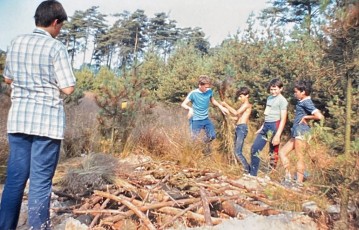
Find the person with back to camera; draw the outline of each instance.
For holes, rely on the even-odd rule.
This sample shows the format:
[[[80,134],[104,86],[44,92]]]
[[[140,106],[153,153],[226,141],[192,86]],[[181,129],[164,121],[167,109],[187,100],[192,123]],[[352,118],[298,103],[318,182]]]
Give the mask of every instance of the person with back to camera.
[[[50,215],[49,211],[53,177],[55,172],[59,157],[61,141],[64,137],[65,119],[63,101],[60,96],[61,92],[67,95],[73,93],[76,82],[69,59],[66,47],[59,41],[54,39],[59,33],[64,21],[68,19],[62,4],[54,0],[43,1],[37,8],[34,16],[36,27],[32,33],[18,36],[12,42],[8,50],[4,72],[5,82],[12,85],[11,99],[12,103],[8,116],[7,127],[9,146],[9,156],[7,164],[7,175],[0,205],[0,230],[16,229],[17,225],[25,186],[29,178],[28,209],[28,219],[29,229],[50,229]]]
[[[209,104],[210,102],[221,110],[224,115],[228,114],[228,110],[215,100],[213,96],[213,92],[211,88],[211,82],[209,77],[205,75],[200,75],[198,82],[198,88],[190,92],[182,103],[181,105],[184,109],[188,110],[188,117],[190,120],[190,126],[193,138],[196,138],[203,129],[206,135],[205,140],[206,146],[205,153],[206,155],[210,154],[209,143],[216,138],[216,134],[214,126],[212,122],[209,118]],[[192,104],[192,108],[187,104],[191,102]]]
[[[231,114],[235,115],[236,124],[235,133],[235,155],[239,162],[240,161],[243,167],[245,173],[250,173],[250,166],[247,161],[243,153],[243,147],[244,141],[248,133],[248,126],[249,118],[251,114],[252,106],[249,101],[249,96],[250,90],[246,87],[240,87],[236,93],[236,98],[242,102],[241,106],[237,110],[232,107],[225,102],[221,102],[222,105],[228,109]]]
[[[294,90],[294,95],[298,101],[296,105],[294,122],[291,131],[291,137],[289,141],[280,149],[279,154],[280,157],[286,172],[285,178],[285,182],[291,182],[290,166],[290,162],[288,158],[288,154],[294,149],[298,159],[297,164],[297,172],[296,174],[297,178],[296,185],[301,186],[304,178],[304,174],[305,168],[303,152],[307,144],[307,141],[309,137],[310,129],[308,122],[311,120],[320,120],[324,119],[324,118],[320,111],[316,108],[311,99],[310,95],[312,90],[310,82],[303,81],[299,81],[295,83]]]
[[[284,96],[281,93],[283,89],[283,82],[279,79],[273,79],[269,82],[268,91],[271,95],[267,99],[264,114],[265,115],[264,122],[260,129],[256,133],[257,135],[251,148],[251,159],[250,176],[257,176],[259,168],[260,161],[259,154],[263,149],[267,142],[269,132],[272,134],[271,141],[270,139],[269,143],[271,162],[270,162],[272,170],[276,167],[278,160],[278,150],[280,142],[280,138],[284,128],[286,122],[287,116],[287,109],[288,103]]]

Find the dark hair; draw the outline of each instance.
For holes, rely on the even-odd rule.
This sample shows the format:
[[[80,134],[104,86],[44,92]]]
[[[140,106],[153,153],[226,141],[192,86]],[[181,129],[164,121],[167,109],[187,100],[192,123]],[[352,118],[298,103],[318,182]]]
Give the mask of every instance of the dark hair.
[[[249,94],[250,92],[250,90],[246,87],[241,87],[237,90],[236,95],[236,99],[241,95],[245,95],[245,96]]]
[[[61,3],[60,3],[55,0],[46,0],[48,1],[44,1],[37,7],[34,18],[35,18],[35,22],[36,26],[46,27],[50,26],[52,22],[56,19],[58,20],[58,23],[60,23],[66,20],[67,20],[67,15]]]
[[[279,86],[277,87],[282,88],[283,86],[283,82],[278,78],[274,78],[276,79],[272,79],[269,83],[267,89],[268,92],[270,92],[270,88],[272,87]]]
[[[296,82],[295,81],[294,88],[295,88],[301,92],[305,91],[305,95],[308,96],[311,94],[312,90],[312,85],[311,81],[300,80]]]

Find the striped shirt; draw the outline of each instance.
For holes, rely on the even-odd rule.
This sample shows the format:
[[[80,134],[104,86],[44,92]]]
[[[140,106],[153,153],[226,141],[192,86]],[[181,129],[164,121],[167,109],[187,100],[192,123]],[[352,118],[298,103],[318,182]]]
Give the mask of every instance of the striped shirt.
[[[60,97],[60,89],[69,87],[75,85],[76,81],[70,64],[66,47],[59,41],[51,37],[49,33],[37,27],[32,34],[20,35],[13,40],[8,50],[4,72],[5,77],[12,80],[11,89],[12,87],[11,98],[12,104],[8,114],[7,133],[22,133],[31,135],[44,136],[56,139],[63,139],[65,126],[65,117],[63,101]]]

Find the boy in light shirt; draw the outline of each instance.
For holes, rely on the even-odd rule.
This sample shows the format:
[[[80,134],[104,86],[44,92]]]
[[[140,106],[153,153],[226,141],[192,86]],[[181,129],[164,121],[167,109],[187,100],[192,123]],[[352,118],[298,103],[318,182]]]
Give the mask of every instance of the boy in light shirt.
[[[280,138],[284,128],[286,122],[287,116],[287,110],[288,102],[281,93],[283,89],[283,82],[279,79],[273,79],[269,82],[268,91],[271,95],[267,98],[266,107],[264,113],[265,117],[264,122],[260,129],[256,133],[257,135],[251,149],[251,160],[250,175],[257,176],[258,171],[260,162],[259,154],[265,146],[270,135],[271,132],[271,138],[269,142],[270,147],[271,167],[274,168],[276,167],[278,160],[278,151],[280,142]]]

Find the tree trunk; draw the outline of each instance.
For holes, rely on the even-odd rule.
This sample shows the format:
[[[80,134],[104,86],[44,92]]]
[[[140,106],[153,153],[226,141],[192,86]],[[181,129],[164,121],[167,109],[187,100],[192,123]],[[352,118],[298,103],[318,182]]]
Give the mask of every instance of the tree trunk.
[[[349,158],[350,156],[350,145],[351,125],[351,114],[352,100],[351,95],[352,97],[352,80],[350,75],[351,75],[349,71],[347,71],[346,76],[347,83],[346,98],[346,112],[345,131],[345,151],[344,149],[345,156]]]
[[[135,44],[133,53],[134,57],[133,72],[133,77],[136,78],[137,78],[137,54],[138,38],[138,28],[136,28]]]
[[[350,177],[352,169],[351,164],[350,140],[351,126],[351,111],[352,97],[351,99],[352,91],[352,80],[350,75],[350,71],[347,71],[346,76],[347,85],[346,90],[346,110],[345,129],[344,152],[346,160],[345,164],[346,164],[344,175],[345,180],[340,190],[341,201],[340,206],[340,222],[338,226],[337,225],[338,229],[348,229],[349,225],[348,214],[348,206],[350,194],[349,183],[350,185]]]

